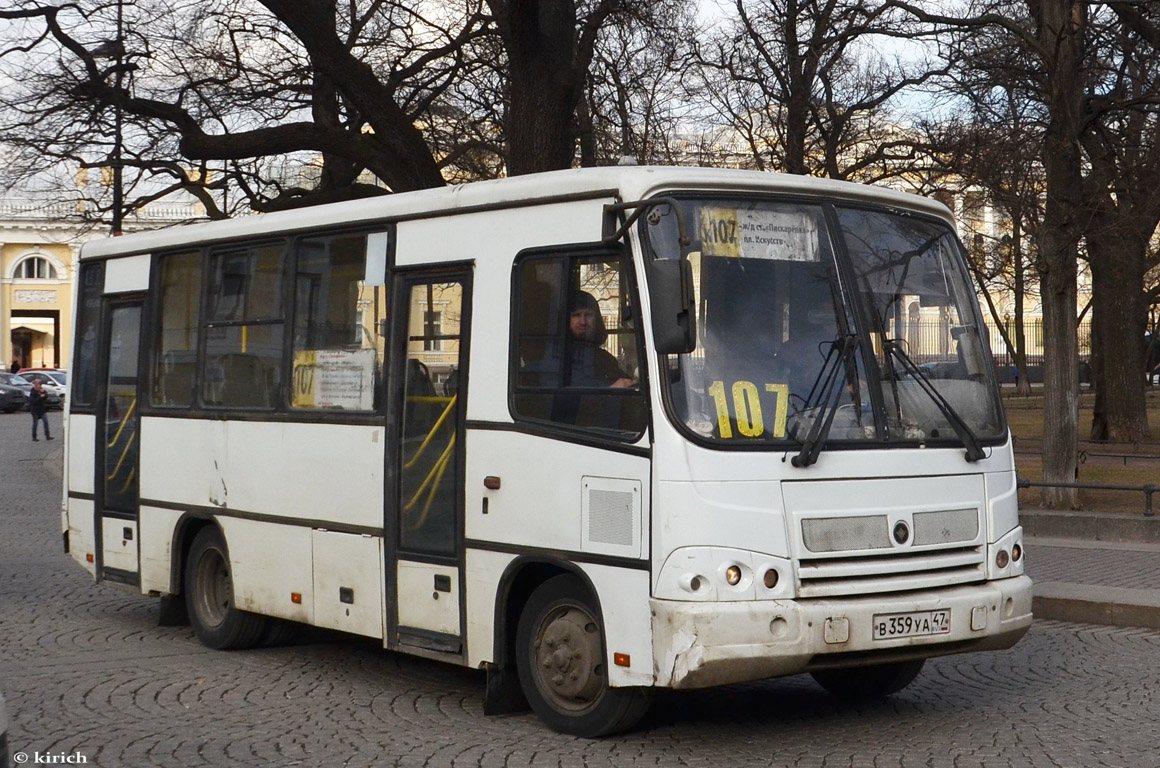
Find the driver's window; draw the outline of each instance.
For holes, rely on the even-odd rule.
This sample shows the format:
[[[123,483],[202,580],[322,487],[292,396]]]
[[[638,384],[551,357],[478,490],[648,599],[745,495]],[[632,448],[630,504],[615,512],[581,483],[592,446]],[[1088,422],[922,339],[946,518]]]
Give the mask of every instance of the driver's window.
[[[593,254],[537,255],[524,258],[517,265],[513,295],[516,306],[516,334],[514,351],[513,408],[518,418],[631,435],[642,433],[645,423],[638,323],[629,273],[618,252]]]

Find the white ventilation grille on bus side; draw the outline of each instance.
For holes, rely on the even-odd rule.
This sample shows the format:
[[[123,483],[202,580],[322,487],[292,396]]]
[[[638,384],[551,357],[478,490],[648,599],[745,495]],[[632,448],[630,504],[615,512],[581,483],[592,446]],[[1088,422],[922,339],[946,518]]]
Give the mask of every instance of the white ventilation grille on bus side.
[[[589,504],[588,537],[589,541],[624,546],[629,546],[633,543],[632,516],[633,494],[622,492],[592,490],[589,496]]]
[[[584,550],[594,552],[635,557],[640,555],[641,523],[641,485],[639,481],[585,476],[583,480],[583,499],[582,506]]]

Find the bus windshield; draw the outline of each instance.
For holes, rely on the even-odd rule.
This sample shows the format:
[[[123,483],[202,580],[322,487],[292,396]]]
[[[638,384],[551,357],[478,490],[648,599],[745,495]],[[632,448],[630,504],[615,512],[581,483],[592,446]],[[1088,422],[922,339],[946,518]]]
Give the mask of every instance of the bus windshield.
[[[966,445],[969,457],[979,458],[978,443],[1003,440],[1006,430],[986,338],[957,238],[942,221],[885,209],[747,198],[680,199],[692,242],[689,255],[697,313],[697,339],[693,352],[667,356],[665,378],[672,418],[684,429],[703,441],[808,450],[812,444],[885,443]],[[676,215],[662,204],[643,226],[650,259],[679,258]]]

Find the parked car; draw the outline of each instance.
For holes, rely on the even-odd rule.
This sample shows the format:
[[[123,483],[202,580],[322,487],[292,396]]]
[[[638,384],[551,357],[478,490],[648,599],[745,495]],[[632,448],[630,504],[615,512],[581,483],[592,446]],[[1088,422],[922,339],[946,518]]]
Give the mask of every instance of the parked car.
[[[0,384],[0,411],[7,413],[12,413],[25,407],[28,402],[26,391],[18,387],[5,384]]]
[[[24,369],[18,375],[30,382],[39,379],[42,383],[44,388],[49,394],[49,407],[63,408],[65,397],[67,381],[67,375],[64,371],[53,369]]]
[[[0,372],[0,384],[6,385],[20,389],[25,396],[25,401],[22,407],[26,409],[28,405],[27,396],[28,392],[32,389],[32,384],[28,380],[17,374],[13,374],[5,372]]]

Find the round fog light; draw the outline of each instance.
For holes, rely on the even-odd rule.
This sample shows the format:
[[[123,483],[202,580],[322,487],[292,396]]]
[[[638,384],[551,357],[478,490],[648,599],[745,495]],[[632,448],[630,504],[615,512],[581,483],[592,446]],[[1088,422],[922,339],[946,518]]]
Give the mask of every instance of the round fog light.
[[[727,583],[731,586],[735,586],[739,584],[741,580],[742,574],[741,568],[737,565],[731,565],[726,569],[725,576]]]
[[[1022,556],[1022,550],[1020,544],[1014,544],[1012,550],[1012,558],[1014,562],[1019,562]]]
[[[776,569],[771,568],[766,571],[763,577],[763,582],[765,587],[770,590],[775,589],[779,581],[779,575]]]
[[[996,556],[996,564],[998,568],[1003,569],[1009,565],[1010,560],[1008,552],[1004,549],[1001,549]]]

